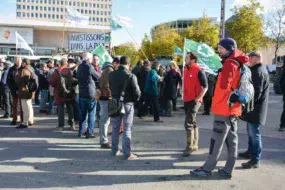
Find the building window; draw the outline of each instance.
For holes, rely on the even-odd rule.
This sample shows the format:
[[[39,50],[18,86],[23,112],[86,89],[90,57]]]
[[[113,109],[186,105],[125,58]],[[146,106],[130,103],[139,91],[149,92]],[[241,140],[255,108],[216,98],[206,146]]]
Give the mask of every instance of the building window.
[[[41,7],[40,5],[40,11],[44,10],[43,9],[42,5]]]
[[[97,22],[99,22],[99,18],[97,18]]]
[[[17,0],[17,2],[21,2],[21,0]]]
[[[105,9],[107,9],[107,7],[109,6],[105,5]]]
[[[109,12],[109,16],[111,16],[111,12]]]
[[[20,10],[21,9],[21,5],[17,5],[17,9]]]
[[[84,3],[82,1],[81,6],[84,7]]]
[[[51,4],[51,0],[49,0],[49,4]]]
[[[55,12],[55,7],[54,8],[53,6],[52,11]]]
[[[25,11],[26,7],[24,4],[22,7]]]
[[[58,0],[57,1],[58,6],[60,3],[60,1]]]
[[[94,2],[93,7],[94,8],[96,8],[96,4]]]
[[[56,4],[55,0],[53,0],[53,4]]]
[[[89,17],[89,21],[92,21],[91,18],[92,17]]]
[[[100,22],[103,22],[103,18],[100,18]]]
[[[34,13],[31,13],[31,17],[33,18],[34,17]]]
[[[38,18],[38,13],[35,13],[35,17]]]
[[[104,18],[104,22],[107,22],[107,18]]]
[[[57,8],[57,12],[59,12],[59,8]]]
[[[30,6],[28,4],[27,6],[27,10],[30,10]]]
[[[26,2],[26,0],[23,0],[23,2]]]
[[[27,13],[27,17],[30,17],[30,13]]]
[[[100,15],[103,15],[103,11],[99,12],[102,14]]]
[[[46,16],[48,15],[44,14],[44,18],[48,17]]]
[[[51,16],[52,15],[48,14],[48,18],[51,18]]]
[[[59,15],[56,15],[56,18],[59,19]]]
[[[89,10],[89,14],[92,14],[92,12],[93,11]]]
[[[84,12],[82,9],[81,11],[82,15]]]
[[[44,11],[48,10],[47,9],[47,7],[44,7]]]
[[[34,6],[31,6],[31,10],[34,10]]]
[[[44,3],[47,4],[47,0],[44,0]]]
[[[100,8],[100,4],[97,4],[97,8]]]
[[[93,22],[95,22],[95,17],[93,17]]]
[[[61,15],[60,18],[63,19],[63,15]]]
[[[105,11],[105,16],[107,16],[107,11]]]
[[[73,2],[73,6],[76,6],[76,2]]]
[[[35,9],[38,10],[38,6],[35,6]]]
[[[26,15],[23,11],[23,17],[27,16]]]
[[[40,13],[40,18],[42,18],[42,13]]]
[[[104,5],[102,3],[101,6],[102,10],[104,7]]]
[[[89,3],[89,7],[91,8],[92,7],[92,3]]]
[[[80,6],[80,2],[77,2],[77,6],[79,7]]]
[[[61,5],[64,5],[64,1],[61,1]]]
[[[64,11],[62,7],[61,10],[62,13]]]
[[[85,14],[88,14],[88,12],[89,11],[85,10]]]
[[[48,11],[51,11],[51,7],[48,7]]]
[[[94,9],[93,12],[94,16],[96,13],[96,11]]]
[[[72,6],[72,2],[70,0],[69,2],[69,6]]]
[[[88,7],[88,3],[85,3],[85,7]]]
[[[55,19],[55,15],[53,13],[52,18]]]

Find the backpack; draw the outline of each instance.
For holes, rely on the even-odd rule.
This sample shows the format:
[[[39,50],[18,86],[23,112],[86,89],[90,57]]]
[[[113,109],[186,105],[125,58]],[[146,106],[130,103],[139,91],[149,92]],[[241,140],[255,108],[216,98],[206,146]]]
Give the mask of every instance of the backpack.
[[[68,101],[74,99],[75,95],[75,91],[73,87],[73,82],[72,78],[71,71],[68,72],[68,76],[66,77],[61,74],[58,70],[55,71],[60,75],[60,80],[59,97],[64,101]]]
[[[30,70],[29,70],[31,74],[29,81],[27,87],[28,85],[28,91],[32,93],[33,92],[35,92],[38,88],[39,84],[38,83],[38,77],[35,73]]]
[[[236,60],[232,59],[229,60],[233,60],[236,64],[238,64],[240,68],[240,80],[237,89],[232,89],[233,91],[230,96],[228,103],[231,106],[233,106],[236,101],[240,102],[243,106],[243,112],[245,112],[247,113],[252,111],[254,107],[254,87],[253,85],[251,71],[247,65],[241,64]]]

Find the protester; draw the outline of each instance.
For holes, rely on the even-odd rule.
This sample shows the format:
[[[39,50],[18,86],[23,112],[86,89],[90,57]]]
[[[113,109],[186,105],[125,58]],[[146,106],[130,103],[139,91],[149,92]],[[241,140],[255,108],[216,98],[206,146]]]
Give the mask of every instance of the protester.
[[[235,102],[233,106],[229,105],[228,101],[232,92],[232,89],[237,89],[239,84],[240,76],[240,66],[235,62],[237,61],[241,64],[246,64],[248,61],[248,57],[244,53],[237,49],[236,41],[230,38],[225,39],[221,40],[218,47],[218,51],[222,58],[222,62],[223,66],[220,73],[216,84],[214,96],[213,95],[212,111],[214,115],[214,123],[209,155],[203,167],[197,169],[190,172],[193,175],[201,177],[204,177],[212,174],[212,170],[214,170],[221,153],[224,143],[226,143],[228,150],[228,155],[225,167],[223,169],[219,169],[218,171],[220,175],[228,178],[232,178],[232,173],[234,169],[236,160],[237,158],[238,144],[237,125],[238,119],[241,115],[241,102]]]
[[[49,83],[47,78],[49,70],[46,63],[42,63],[40,69],[39,74],[38,72],[39,85],[39,89],[41,97],[40,102],[40,109],[39,113],[47,113],[47,111],[45,107],[48,97],[48,95]]]
[[[57,104],[58,108],[58,130],[62,131],[64,129],[65,123],[65,105],[67,110],[68,116],[68,123],[70,126],[71,130],[75,130],[74,117],[73,109],[72,104],[74,101],[75,91],[73,94],[72,92],[73,88],[76,84],[74,81],[72,74],[69,68],[68,67],[67,59],[66,58],[62,58],[59,64],[59,68],[54,71],[53,75],[49,78],[49,82],[54,89],[54,96],[55,104]],[[70,92],[69,97],[64,97],[66,92],[64,88]],[[65,78],[64,80],[61,78]]]
[[[254,109],[250,112],[245,115],[243,115],[242,119],[247,122],[248,140],[248,148],[246,152],[238,154],[239,156],[245,158],[250,159],[250,161],[242,164],[242,167],[246,169],[254,168],[258,168],[261,159],[262,147],[262,143],[260,129],[260,125],[265,125],[267,114],[269,97],[270,85],[270,81],[268,73],[266,69],[266,66],[262,64],[262,55],[259,51],[254,51],[249,54],[249,63],[251,67],[252,79],[255,94],[254,97]]]
[[[53,88],[50,84],[49,86],[49,103],[47,115],[51,115],[54,104],[54,86]],[[47,64],[47,65],[49,69],[49,71],[47,77],[48,82],[50,78],[53,74],[55,70],[56,69],[58,68],[54,67],[54,62],[53,60],[49,60]]]
[[[115,57],[113,60],[113,64],[112,62],[114,69],[114,70],[118,70],[118,69],[120,65],[120,58],[119,57]]]
[[[11,94],[13,98],[13,105],[12,112],[13,118],[11,124],[11,125],[15,125],[17,124],[18,108],[18,104],[20,104],[20,118],[22,123],[23,121],[23,114],[21,102],[18,95],[18,86],[16,83],[16,78],[19,74],[21,69],[21,58],[22,57],[19,56],[15,57],[15,64],[9,70],[7,78],[7,84],[11,92]]]
[[[32,103],[32,98],[34,98],[34,92],[30,92],[28,86],[30,79],[31,78],[33,74],[33,70],[31,68],[30,64],[30,60],[26,59],[23,59],[22,64],[22,68],[19,72],[15,79],[18,86],[18,95],[21,101],[21,105],[23,110],[23,120],[22,124],[15,128],[20,129],[26,128],[29,126],[33,125],[34,123],[34,113]]]
[[[80,116],[79,99],[79,87],[77,84],[74,88],[75,94],[75,99],[73,103],[72,103],[74,115],[74,118],[75,124],[79,124]],[[71,59],[68,59],[68,66],[72,73],[74,80],[76,80],[78,84],[77,77],[78,65],[80,64],[76,64],[73,58],[69,58]]]
[[[186,116],[185,120],[186,140],[187,143],[186,148],[183,152],[184,157],[190,156],[192,152],[198,150],[199,132],[198,127],[196,123],[196,116],[198,112],[202,102],[204,96],[208,88],[208,84],[207,79],[205,73],[198,65],[198,57],[196,53],[192,52],[188,52],[186,56],[185,61],[186,67],[184,71],[184,105]]]
[[[96,106],[97,102],[94,98],[96,90],[96,85],[94,83],[98,81],[100,77],[98,73],[97,73],[92,65],[92,57],[93,57],[91,53],[84,53],[83,56],[83,62],[79,65],[77,75],[79,87],[79,97],[80,115],[79,130],[78,137],[84,137],[82,136],[86,135],[86,138],[95,138],[94,134],[94,128],[96,116]],[[86,122],[87,116],[88,114],[88,127],[85,135],[83,130],[85,130],[84,126]]]
[[[165,104],[167,105],[166,113],[166,117],[167,116],[171,117],[173,109],[176,108],[177,94],[177,90],[179,83],[181,86],[182,82],[182,79],[180,74],[176,71],[177,65],[175,61],[172,61],[170,64],[170,69],[167,73],[164,79],[165,86],[164,91],[164,98],[166,102]]]
[[[3,97],[4,91],[3,86],[1,84],[0,82],[0,109],[1,107],[3,111],[5,109],[4,106],[4,95]],[[1,80],[3,72],[4,72],[4,64],[5,60],[4,58],[0,58],[0,80]]]
[[[101,76],[101,72],[102,74],[100,67],[100,59],[98,55],[96,54],[94,54],[93,57],[92,65],[93,65],[95,70],[99,76]],[[100,105],[98,101],[97,102],[96,109],[96,113],[95,122],[99,129],[100,126],[100,122],[99,124],[100,118]],[[99,80],[98,80],[94,83],[96,84],[96,88],[99,88]]]
[[[8,77],[9,70],[12,64],[10,61],[5,61],[3,64],[3,71],[1,79],[1,85],[3,97],[4,103],[5,113],[3,117],[1,118],[10,118],[12,111],[11,113],[12,105],[12,97],[11,92],[7,84],[7,75]]]
[[[144,104],[146,99],[144,91],[146,82],[146,78],[148,73],[151,69],[151,65],[149,61],[147,60],[145,60],[143,64],[143,67],[140,68],[136,75],[137,77],[139,88],[140,86],[141,95],[140,99],[138,103],[138,111],[137,116],[141,118],[144,118],[147,114],[147,108],[146,110]]]
[[[39,87],[35,93],[35,104],[37,105],[41,104],[40,103],[39,97],[40,93]],[[37,61],[35,64],[35,69],[34,70],[36,75],[39,77],[40,72],[40,68],[41,66]]]
[[[204,113],[201,115],[210,115],[211,113],[212,97],[214,93],[214,90],[216,82],[216,76],[214,74],[210,73],[206,73],[207,78],[208,82],[208,89],[203,99],[204,105]]]
[[[111,92],[112,98],[119,100],[123,95],[123,107],[125,111],[125,114],[118,117],[112,118],[111,122],[113,127],[112,134],[112,151],[113,155],[120,155],[119,146],[119,136],[120,126],[123,119],[124,125],[123,140],[122,147],[123,154],[127,160],[131,160],[137,158],[137,155],[132,154],[131,149],[131,130],[133,125],[134,113],[134,103],[138,101],[140,97],[141,93],[138,85],[136,76],[132,74],[129,70],[130,63],[131,59],[127,56],[123,56],[120,60],[120,65],[118,70],[111,72],[109,76],[109,81]],[[126,89],[123,89],[125,85]]]
[[[280,81],[280,86],[282,90],[283,98],[283,110],[280,120],[280,126],[279,130],[280,132],[284,132],[285,130],[285,63],[283,66],[283,71]]]
[[[150,105],[153,109],[154,122],[164,122],[160,120],[159,108],[158,99],[159,95],[158,82],[162,80],[162,78],[158,75],[157,71],[158,72],[160,68],[160,66],[159,62],[155,61],[154,60],[151,71],[149,71],[147,75],[145,88],[144,90],[146,101],[145,106],[145,110],[147,110]]]
[[[107,136],[108,132],[108,127],[110,123],[110,119],[108,111],[108,102],[111,98],[111,93],[109,83],[109,75],[114,69],[113,64],[109,62],[105,62],[102,68],[103,71],[101,76],[100,79],[99,85],[100,85],[101,94],[100,101],[99,100],[101,110],[100,111],[100,140],[101,148],[111,148],[111,144],[110,146]]]
[[[142,66],[143,68],[143,62],[144,64],[143,60],[139,60],[137,63],[137,65],[132,69],[132,73],[136,75],[137,75],[137,74],[139,71]]]

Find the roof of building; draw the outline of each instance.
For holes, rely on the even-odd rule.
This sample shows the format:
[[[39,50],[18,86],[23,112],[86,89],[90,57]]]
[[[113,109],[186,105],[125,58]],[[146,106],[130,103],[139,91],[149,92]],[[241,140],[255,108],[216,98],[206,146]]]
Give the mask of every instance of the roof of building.
[[[64,26],[65,26],[66,30],[74,32],[79,32],[77,31],[84,32],[92,32],[100,30],[105,31],[110,31],[110,27],[108,26],[89,25],[87,26],[77,25],[75,26],[68,23],[65,24],[60,22],[56,22],[40,21],[34,20],[16,19],[0,19],[0,26],[17,27],[27,27],[42,30],[49,30],[62,31]]]

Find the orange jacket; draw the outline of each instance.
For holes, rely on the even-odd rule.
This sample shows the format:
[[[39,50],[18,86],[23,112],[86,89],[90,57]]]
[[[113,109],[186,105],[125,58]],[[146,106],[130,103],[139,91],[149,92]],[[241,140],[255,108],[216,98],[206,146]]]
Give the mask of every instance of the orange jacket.
[[[214,95],[212,101],[212,110],[213,114],[223,116],[234,116],[238,117],[241,116],[242,109],[241,108],[241,104],[238,102],[233,105],[235,106],[230,107],[227,102],[228,102],[229,97],[232,92],[232,89],[236,89],[238,86],[240,79],[240,66],[235,63],[232,59],[237,60],[239,63],[244,64],[248,62],[248,58],[244,53],[237,49],[227,58],[222,61],[223,66],[222,69],[221,73],[219,74],[215,89]]]
[[[199,79],[198,75],[201,68],[196,64],[192,64],[189,69],[187,68],[185,68],[184,73],[184,102],[188,102],[196,99],[199,95],[201,91],[202,88]],[[203,98],[199,101],[202,102]]]

